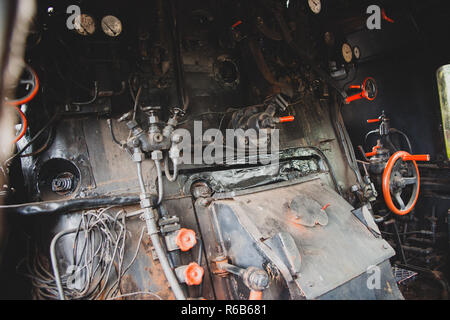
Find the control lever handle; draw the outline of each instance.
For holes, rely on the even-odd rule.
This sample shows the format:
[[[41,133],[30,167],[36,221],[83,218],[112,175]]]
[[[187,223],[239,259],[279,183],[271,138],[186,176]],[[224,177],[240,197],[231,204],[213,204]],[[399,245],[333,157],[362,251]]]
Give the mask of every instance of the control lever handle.
[[[279,119],[279,123],[293,122],[295,119],[295,117],[293,116],[287,116],[283,117],[280,117]]]
[[[345,101],[347,105],[351,103],[351,102],[356,101],[362,99],[366,99],[370,101],[376,100],[375,99],[378,93],[378,90],[376,82],[374,78],[369,77],[364,80],[364,81],[362,85],[353,85],[349,86],[349,89],[354,89],[361,90],[361,92],[356,94],[352,96],[347,97]]]
[[[377,154],[377,150],[381,148],[381,146],[374,146],[372,150],[373,151],[365,154],[367,158],[375,156]]]

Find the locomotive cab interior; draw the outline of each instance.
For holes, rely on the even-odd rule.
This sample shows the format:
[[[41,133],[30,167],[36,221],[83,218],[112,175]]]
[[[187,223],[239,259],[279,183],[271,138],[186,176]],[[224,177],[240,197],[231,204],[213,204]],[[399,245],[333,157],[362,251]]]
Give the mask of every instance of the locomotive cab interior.
[[[157,0],[141,1],[99,0],[1,0],[0,69],[0,146],[0,299],[47,300],[448,300],[450,225],[450,47],[445,35],[450,26],[450,10],[446,0],[377,0],[211,0],[207,1]]]

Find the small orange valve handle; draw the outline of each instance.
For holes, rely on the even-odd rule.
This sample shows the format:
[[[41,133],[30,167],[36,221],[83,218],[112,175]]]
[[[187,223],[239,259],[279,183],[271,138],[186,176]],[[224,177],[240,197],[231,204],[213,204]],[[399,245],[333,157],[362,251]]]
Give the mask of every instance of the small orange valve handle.
[[[249,300],[262,300],[263,293],[264,292],[260,291],[251,290],[250,293],[248,301]]]
[[[429,162],[430,160],[430,155],[403,155],[402,158],[403,161],[412,161]]]
[[[353,89],[357,89],[362,90],[361,92],[352,96],[347,97],[345,101],[348,104],[352,103],[351,102],[359,100],[364,98],[370,101],[372,101],[376,98],[378,91],[375,79],[370,77],[366,78],[361,86],[356,85],[352,85],[348,88]]]
[[[376,156],[377,152],[377,150],[381,148],[381,146],[377,145],[379,146],[374,146],[372,150],[372,152],[368,153],[365,154],[367,158],[371,157]]]
[[[204,271],[203,267],[194,262],[188,265],[185,270],[185,280],[186,284],[190,286],[199,285],[201,284],[203,279]]]
[[[386,11],[383,7],[382,12],[382,18],[386,21],[390,23],[394,23],[395,21],[387,16]]]
[[[368,122],[366,123],[370,124],[377,123],[381,122],[381,119],[370,119],[366,121]]]
[[[287,116],[283,117],[280,117],[279,119],[279,123],[293,122],[295,119],[295,117],[293,116]]]
[[[231,28],[234,29],[238,26],[242,24],[243,22],[241,20],[237,21],[237,22],[233,24]]]
[[[351,102],[359,100],[364,98],[363,92],[360,93],[346,98],[346,104],[350,104]]]
[[[418,167],[416,161],[430,161],[430,155],[411,155],[404,151],[399,151],[390,158],[383,173],[382,186],[384,196],[386,204],[391,211],[396,214],[401,216],[408,215],[416,205],[420,189],[420,177]],[[397,172],[393,175],[393,169],[398,160],[409,161],[413,161],[414,177],[404,177],[399,173]],[[409,201],[406,205],[401,197],[402,189],[408,185],[414,185]],[[394,203],[391,194],[393,192],[394,197],[401,208],[399,209]]]
[[[196,244],[197,242],[196,235],[195,231],[188,229],[184,228],[180,229],[176,237],[176,244],[180,249],[180,250],[184,252],[188,251],[193,248]]]

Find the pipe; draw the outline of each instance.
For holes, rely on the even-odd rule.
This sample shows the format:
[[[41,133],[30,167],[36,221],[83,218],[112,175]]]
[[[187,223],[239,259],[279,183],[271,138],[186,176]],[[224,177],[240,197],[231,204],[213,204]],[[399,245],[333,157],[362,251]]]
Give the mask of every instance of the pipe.
[[[217,265],[218,269],[231,273],[241,278],[250,291],[249,300],[262,300],[263,291],[269,287],[270,282],[268,274],[263,270],[258,268],[252,267],[245,269],[232,265],[226,262],[218,262]]]
[[[170,182],[173,182],[177,180],[178,174],[178,164],[176,160],[172,160],[173,165],[173,169],[174,173],[172,177],[172,175],[170,175],[169,166],[169,156],[166,156],[164,160],[166,162],[164,163],[165,169],[165,174],[167,178]]]
[[[53,116],[45,126],[37,133],[36,134],[23,148],[4,162],[5,166],[9,165],[12,161],[18,157],[20,157],[42,134],[44,132],[48,129],[59,116],[60,115],[56,112]]]
[[[181,46],[180,24],[178,20],[177,10],[176,6],[172,0],[168,1],[168,2],[168,16],[172,25],[171,28],[171,36],[173,51],[176,81],[178,96],[179,103],[182,107],[183,111],[186,112],[189,106],[190,100],[186,90],[185,79],[185,75],[180,45]]]
[[[138,204],[141,199],[137,196],[113,196],[109,197],[104,197],[66,200],[56,201],[51,201],[30,203],[14,205],[8,205],[0,206],[0,210],[9,213],[17,214],[25,216],[33,216],[45,214],[47,215],[52,214],[69,213],[67,212],[95,209],[103,207],[114,206],[125,206]]]
[[[186,300],[184,293],[172,268],[170,265],[168,258],[164,250],[160,240],[159,233],[159,229],[155,217],[157,214],[154,210],[148,207],[144,209],[144,214],[147,226],[147,230],[152,242],[155,251],[157,255],[164,273],[169,284],[177,300]],[[142,174],[141,162],[137,162],[137,170],[139,182],[141,189],[142,195],[145,196],[147,194]],[[155,164],[157,168],[158,172],[158,184],[162,184],[162,175],[160,162],[157,160],[155,160]],[[161,201],[162,199],[162,188],[160,188],[159,192]]]
[[[161,204],[163,197],[164,193],[163,186],[163,182],[162,169],[161,164],[159,160],[154,160],[156,169],[157,170],[158,184],[158,200],[157,205]]]
[[[110,132],[113,142],[120,146],[121,147],[123,147],[123,144],[119,141],[117,139],[114,133],[112,121],[112,119],[107,119],[107,123],[110,130]]]
[[[142,171],[142,164],[141,162],[137,162],[137,171],[138,179],[141,191],[141,193],[145,194],[146,192],[146,190],[143,178]]]
[[[412,147],[412,145],[407,135],[401,131],[397,129],[393,128],[389,129],[394,133],[396,133],[400,135],[404,138],[407,143],[408,147],[410,153],[413,154]]]
[[[164,273],[169,284],[177,300],[184,300],[186,299],[183,291],[173,270],[170,265],[166,254],[162,246],[158,232],[158,228],[153,213],[148,207],[145,212],[145,216],[147,225],[148,232]]]
[[[65,300],[64,290],[63,289],[59,271],[58,262],[56,256],[56,244],[60,238],[66,235],[77,232],[78,228],[72,228],[74,229],[65,230],[58,233],[52,240],[50,247],[50,254],[51,260],[54,276],[58,291],[60,301],[61,300]]]
[[[92,98],[88,101],[82,102],[72,102],[73,105],[78,105],[76,106],[84,105],[88,105],[93,103],[97,100],[98,96],[98,85],[97,81],[94,81],[94,94]]]

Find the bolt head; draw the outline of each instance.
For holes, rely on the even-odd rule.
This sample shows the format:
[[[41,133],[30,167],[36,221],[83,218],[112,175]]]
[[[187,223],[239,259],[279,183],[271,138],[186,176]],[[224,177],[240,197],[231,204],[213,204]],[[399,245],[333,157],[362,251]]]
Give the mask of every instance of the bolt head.
[[[140,162],[144,161],[145,157],[145,155],[143,153],[139,152],[134,152],[132,156],[132,160],[135,162]]]

